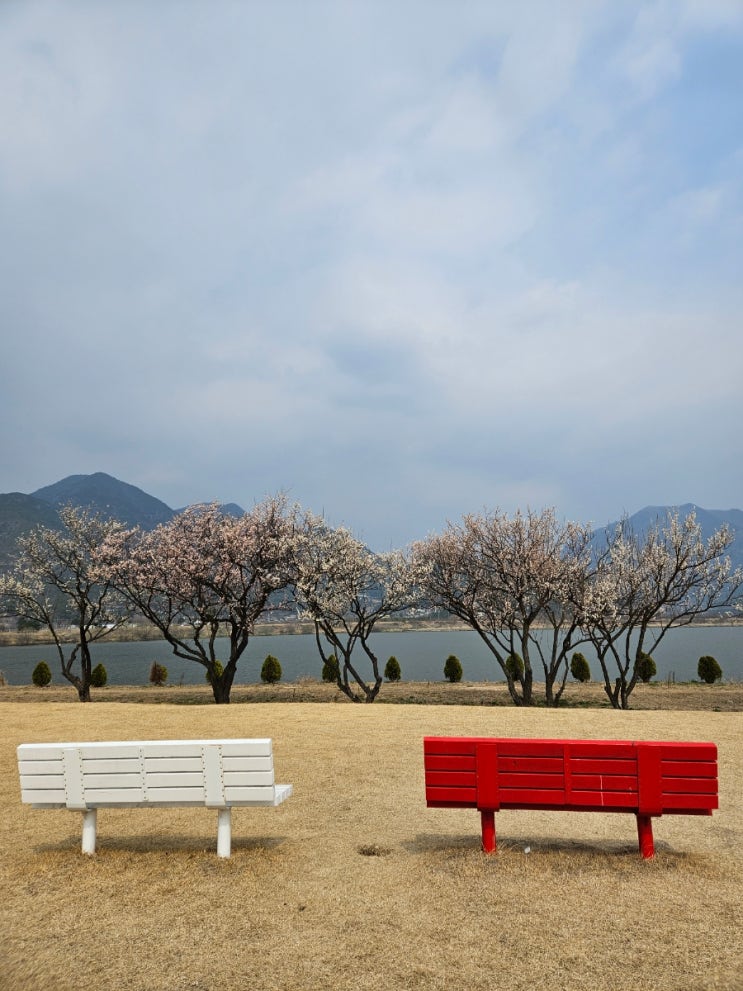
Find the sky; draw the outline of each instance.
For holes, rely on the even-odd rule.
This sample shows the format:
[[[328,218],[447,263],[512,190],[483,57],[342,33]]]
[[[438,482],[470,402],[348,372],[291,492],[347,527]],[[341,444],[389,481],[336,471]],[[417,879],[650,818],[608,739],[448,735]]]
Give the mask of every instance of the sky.
[[[0,6],[0,162],[1,492],[29,492],[69,475],[104,471],[174,506],[214,500],[249,506],[277,491],[353,531],[377,551],[403,546],[475,511],[556,508],[559,517],[602,525],[650,504],[743,507],[743,1],[733,0],[469,2],[465,0],[329,0],[52,2],[5,0]]]

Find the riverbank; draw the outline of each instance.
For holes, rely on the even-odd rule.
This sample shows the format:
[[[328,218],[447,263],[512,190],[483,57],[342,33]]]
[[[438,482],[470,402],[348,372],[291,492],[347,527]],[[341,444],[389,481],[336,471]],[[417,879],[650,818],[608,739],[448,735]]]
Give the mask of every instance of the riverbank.
[[[743,712],[743,683],[716,684],[659,682],[637,685],[631,697],[632,710],[734,712]],[[513,707],[506,685],[502,683],[469,683],[451,684],[446,681],[384,683],[374,704],[494,706]],[[295,682],[272,685],[235,685],[231,693],[232,704],[257,703],[311,703],[352,704],[335,686],[309,678],[301,678]],[[211,690],[208,685],[133,686],[111,686],[92,690],[93,704],[102,702],[204,706],[214,704]],[[77,703],[77,694],[73,686],[53,685],[41,689],[31,685],[7,685],[0,687],[0,701],[30,703]],[[602,683],[593,682],[586,684],[570,683],[560,709],[610,708]],[[544,707],[544,686],[536,684],[534,693],[537,707]]]

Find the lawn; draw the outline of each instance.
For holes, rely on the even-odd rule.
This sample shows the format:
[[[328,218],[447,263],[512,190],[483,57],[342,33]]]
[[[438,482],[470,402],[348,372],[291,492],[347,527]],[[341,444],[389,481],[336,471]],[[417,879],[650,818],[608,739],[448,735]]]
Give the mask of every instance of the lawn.
[[[80,988],[143,991],[234,991],[273,989],[503,989],[693,991],[743,988],[740,925],[743,912],[743,716],[740,712],[556,710],[447,705],[241,704],[227,707],[103,702],[92,704],[0,702],[0,926],[0,987],[13,991],[69,991]],[[425,809],[421,737],[428,734],[714,740],[720,749],[721,809],[711,817],[666,817],[655,821],[656,859],[646,862],[638,856],[634,816],[506,811],[496,816],[500,853],[490,858],[480,852],[477,812]],[[216,812],[204,809],[101,810],[98,817],[98,853],[91,859],[80,854],[80,815],[66,810],[36,811],[20,804],[15,748],[22,741],[268,736],[273,738],[278,781],[294,784],[294,796],[280,808],[233,811],[233,857],[222,861],[215,856]]]

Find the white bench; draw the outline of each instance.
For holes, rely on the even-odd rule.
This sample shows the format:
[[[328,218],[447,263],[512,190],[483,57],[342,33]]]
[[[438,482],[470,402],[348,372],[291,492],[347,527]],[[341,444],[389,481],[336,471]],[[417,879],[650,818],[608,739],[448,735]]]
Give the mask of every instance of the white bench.
[[[219,739],[214,740],[139,741],[23,744],[17,748],[22,800],[35,808],[66,808],[83,812],[82,851],[87,854],[95,853],[97,809],[119,807],[168,807],[201,806],[218,810],[217,855],[229,858],[231,851],[231,807],[276,806],[292,795],[292,785],[275,785],[271,739]]]

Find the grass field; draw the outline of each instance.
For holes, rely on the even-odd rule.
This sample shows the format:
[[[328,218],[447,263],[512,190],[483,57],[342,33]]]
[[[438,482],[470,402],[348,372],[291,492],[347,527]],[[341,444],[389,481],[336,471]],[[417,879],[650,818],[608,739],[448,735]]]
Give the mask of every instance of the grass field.
[[[105,702],[89,705],[0,701],[0,988],[9,991],[67,991],[81,988],[123,991],[234,991],[246,989],[533,989],[686,991],[743,989],[740,922],[743,915],[743,716],[740,712],[559,710],[447,705],[240,704],[227,707]],[[712,740],[719,746],[721,807],[712,817],[665,817],[655,822],[657,858],[646,863],[638,856],[634,816],[616,814],[505,812],[496,815],[500,853],[490,858],[480,852],[477,812],[425,809],[421,741],[424,734]],[[267,735],[273,738],[278,781],[294,784],[294,796],[280,808],[233,811],[233,857],[223,861],[215,856],[216,813],[205,809],[102,810],[98,818],[98,853],[91,859],[80,854],[80,815],[63,810],[36,811],[20,804],[15,748],[18,742]]]

